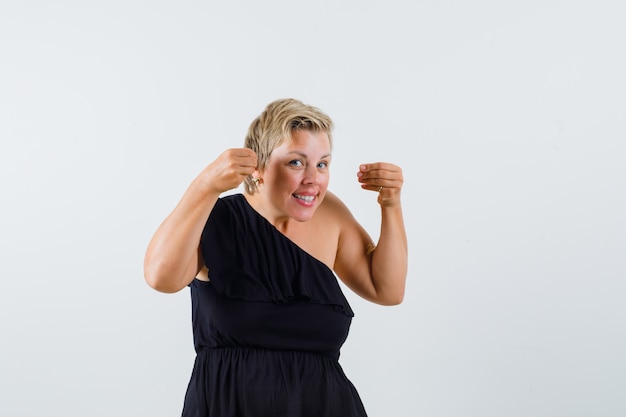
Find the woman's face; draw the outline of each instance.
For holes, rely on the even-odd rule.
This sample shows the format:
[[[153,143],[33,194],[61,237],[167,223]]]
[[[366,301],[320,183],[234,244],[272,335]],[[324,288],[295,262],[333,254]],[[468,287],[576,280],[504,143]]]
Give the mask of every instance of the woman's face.
[[[309,221],[324,197],[329,183],[329,167],[331,159],[331,152],[330,143],[327,133],[304,130],[297,130],[292,133],[292,141],[286,141],[272,151],[262,176],[267,199],[273,206],[277,218],[287,216],[299,221]]]

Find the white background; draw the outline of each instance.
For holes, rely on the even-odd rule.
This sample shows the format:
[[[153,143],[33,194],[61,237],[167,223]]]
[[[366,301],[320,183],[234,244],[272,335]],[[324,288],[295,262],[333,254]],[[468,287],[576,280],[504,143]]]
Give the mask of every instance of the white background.
[[[398,307],[379,307],[346,293],[356,313],[350,336],[342,351],[341,363],[360,393],[371,417],[577,417],[623,417],[626,413],[626,42],[626,5],[616,1],[286,1],[54,1],[0,0],[0,335],[0,416],[179,416],[193,361],[188,291],[167,295],[155,292],[143,282],[142,263],[148,239],[176,203],[193,177],[226,148],[241,146],[249,123],[271,100],[291,96],[324,109],[336,122],[331,186],[375,238],[380,220],[375,193],[361,191],[355,178],[359,163],[383,160],[403,166],[405,177],[403,200],[410,246],[410,269],[405,302]]]

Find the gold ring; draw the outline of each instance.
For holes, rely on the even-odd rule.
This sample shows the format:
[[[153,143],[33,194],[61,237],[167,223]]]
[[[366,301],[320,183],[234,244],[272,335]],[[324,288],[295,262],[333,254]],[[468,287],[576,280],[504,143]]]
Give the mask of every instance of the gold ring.
[[[383,188],[381,185],[378,190],[379,194]]]

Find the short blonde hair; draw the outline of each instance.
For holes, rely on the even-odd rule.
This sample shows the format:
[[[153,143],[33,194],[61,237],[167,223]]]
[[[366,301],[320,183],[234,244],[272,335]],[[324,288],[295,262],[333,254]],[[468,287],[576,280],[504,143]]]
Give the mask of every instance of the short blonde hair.
[[[244,141],[244,146],[253,150],[257,155],[257,169],[262,170],[266,165],[272,151],[286,140],[292,140],[292,131],[301,130],[307,130],[315,132],[325,132],[328,136],[332,150],[332,135],[333,123],[330,117],[319,109],[292,98],[276,100],[267,105],[263,112],[251,123]],[[252,177],[248,176],[244,181],[245,191],[250,194],[254,193],[257,189]]]

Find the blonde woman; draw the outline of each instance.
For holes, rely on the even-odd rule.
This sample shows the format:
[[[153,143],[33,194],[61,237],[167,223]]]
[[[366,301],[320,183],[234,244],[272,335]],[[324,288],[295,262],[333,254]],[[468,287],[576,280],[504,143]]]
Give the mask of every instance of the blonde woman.
[[[398,304],[403,300],[407,268],[407,241],[401,205],[402,170],[391,163],[365,163],[358,168],[357,179],[362,189],[377,193],[381,214],[380,236],[376,245],[339,198],[328,190],[332,152],[332,120],[319,109],[294,99],[282,99],[271,102],[251,124],[243,148],[226,150],[194,179],[175,208],[159,227],[148,245],[144,263],[145,280],[157,291],[173,293],[190,286],[194,342],[197,355],[184,403],[182,416],[363,417],[366,413],[356,389],[343,372],[338,362],[340,348],[347,337],[353,313],[337,281],[337,277],[362,298],[384,305]],[[245,193],[220,196],[244,183]]]

